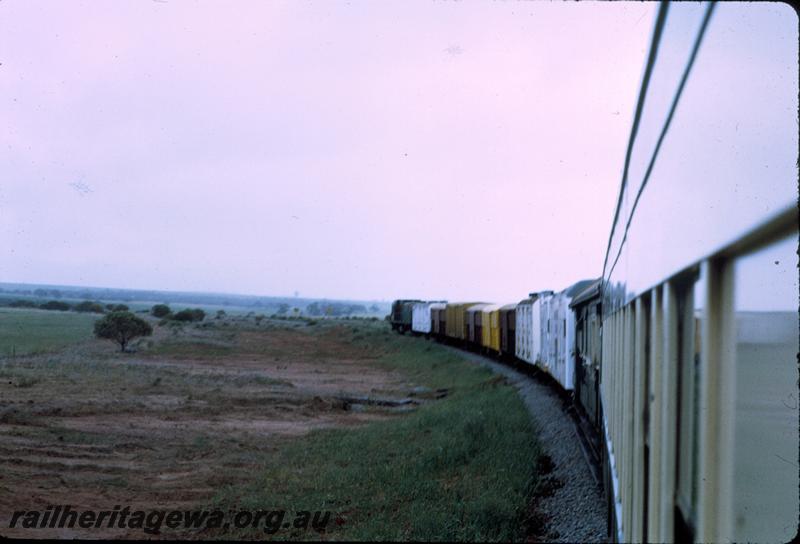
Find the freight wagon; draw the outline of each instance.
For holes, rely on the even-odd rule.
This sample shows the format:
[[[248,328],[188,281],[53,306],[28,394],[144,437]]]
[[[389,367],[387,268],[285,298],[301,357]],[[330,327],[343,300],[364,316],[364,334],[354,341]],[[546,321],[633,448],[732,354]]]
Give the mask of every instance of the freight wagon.
[[[552,376],[566,391],[573,390],[574,361],[575,345],[574,347],[575,323],[574,312],[568,307],[574,296],[595,280],[581,280],[559,293],[542,295],[537,301],[541,303],[541,317],[542,343],[539,357],[536,361],[536,366],[540,368]]]
[[[501,353],[508,357],[513,358],[516,352],[516,314],[517,304],[513,303],[505,305],[500,308],[500,349]]]
[[[445,311],[446,315],[446,325],[445,336],[452,341],[457,341],[464,342],[467,337],[466,324],[466,308],[482,303],[478,302],[462,302],[460,303],[447,303]]]
[[[528,298],[518,303],[516,313],[516,331],[515,354],[519,359],[531,365],[535,365],[543,360],[542,347],[546,332],[542,327],[542,304],[544,300],[553,295],[553,291],[544,291],[536,293],[531,293]]]
[[[431,332],[436,337],[443,337],[445,333],[445,321],[446,303],[434,303],[430,305],[431,319]]]
[[[538,294],[532,293],[529,297],[519,302],[516,308],[515,355],[521,360],[532,365],[536,362],[535,355],[538,351],[534,352],[534,335],[538,336],[541,334],[538,326],[538,315],[535,324],[533,319],[534,307],[534,302],[538,299]],[[539,310],[537,305],[536,309],[537,315]]]
[[[490,304],[486,303],[471,305],[465,309],[466,332],[465,339],[468,345],[474,348],[479,347],[481,343],[483,324],[483,318],[482,309]]]
[[[500,355],[500,309],[503,305],[495,304],[493,305],[486,305],[481,308],[481,322],[482,326],[480,342],[483,351]]]
[[[432,331],[432,321],[431,316],[432,306],[443,303],[440,301],[431,301],[425,302],[421,301],[413,303],[412,308],[411,330],[416,333],[423,334],[430,334]]]

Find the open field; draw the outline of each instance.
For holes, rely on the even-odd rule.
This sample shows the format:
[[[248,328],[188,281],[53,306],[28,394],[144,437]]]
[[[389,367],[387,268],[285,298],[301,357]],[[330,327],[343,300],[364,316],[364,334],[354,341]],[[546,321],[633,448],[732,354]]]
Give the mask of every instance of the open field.
[[[69,344],[55,352],[0,358],[0,535],[19,536],[150,537],[139,529],[8,529],[11,512],[68,503],[75,509],[108,510],[119,504],[142,510],[215,508],[241,510],[331,511],[332,517],[324,532],[281,530],[273,538],[378,539],[524,539],[525,517],[534,487],[537,450],[528,416],[516,392],[501,379],[429,341],[392,335],[384,322],[363,320],[266,320],[261,323],[232,319],[157,327],[153,337],[139,340],[136,353],[118,353],[111,342],[90,339],[91,322],[50,329],[53,339],[40,332],[35,346]],[[271,537],[260,528],[236,530],[162,529],[161,534],[181,538]],[[58,317],[59,312],[15,310],[16,323],[36,324],[40,313]],[[79,320],[91,317],[70,312],[64,316]],[[17,335],[28,337],[22,324]]]
[[[0,307],[0,357],[14,354],[21,355],[57,349],[84,340],[92,334],[92,328],[97,316],[89,314],[78,314],[71,312],[19,309]]]

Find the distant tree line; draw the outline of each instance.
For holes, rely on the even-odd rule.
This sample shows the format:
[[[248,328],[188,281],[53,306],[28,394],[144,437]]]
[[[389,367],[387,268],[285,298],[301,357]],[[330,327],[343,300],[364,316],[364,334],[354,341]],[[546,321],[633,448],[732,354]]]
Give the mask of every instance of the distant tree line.
[[[341,316],[367,313],[366,306],[359,304],[350,304],[346,303],[321,301],[322,302],[314,302],[306,306],[306,314],[313,316]]]
[[[59,311],[74,311],[78,312],[102,314],[114,312],[129,312],[129,307],[124,304],[103,304],[97,301],[87,300],[73,304],[59,300],[52,300],[41,303],[31,300],[19,299],[9,302],[8,306],[15,308],[26,308]],[[155,304],[149,312],[156,318],[181,322],[199,322],[205,319],[205,311],[199,308],[188,308],[173,313],[170,307],[165,304]]]
[[[385,304],[379,303],[342,300],[336,302],[325,300],[295,297],[277,297],[225,294],[177,292],[108,288],[96,288],[61,286],[42,286],[26,284],[2,283],[0,287],[0,293],[4,294],[4,299],[10,296],[27,297],[34,296],[41,299],[50,300],[72,299],[94,301],[101,300],[105,301],[109,300],[122,301],[128,303],[132,301],[160,301],[166,304],[252,307],[268,313],[275,312],[279,315],[295,315],[294,308],[304,309],[311,306],[310,311],[319,311],[318,316],[331,315],[347,315],[348,310],[343,310],[340,306],[351,306],[360,308],[349,313],[379,313]],[[367,310],[360,309],[364,304],[368,306]],[[325,314],[327,309],[331,310],[329,314]]]
[[[99,302],[88,300],[83,301],[74,305],[60,300],[52,300],[42,303],[38,303],[35,301],[23,299],[19,299],[10,302],[7,306],[15,308],[28,308],[58,311],[74,311],[88,313],[100,313],[129,310],[129,306],[122,304],[108,304],[104,305]]]
[[[36,296],[42,298],[46,298],[50,297],[58,299],[62,298],[62,292],[58,289],[44,289],[38,288],[40,289],[34,289],[32,293]],[[90,296],[86,298],[91,298]]]

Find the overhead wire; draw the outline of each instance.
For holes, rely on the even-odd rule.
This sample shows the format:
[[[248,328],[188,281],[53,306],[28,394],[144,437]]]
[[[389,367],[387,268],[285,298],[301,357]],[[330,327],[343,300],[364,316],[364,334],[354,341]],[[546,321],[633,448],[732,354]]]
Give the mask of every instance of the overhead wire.
[[[644,190],[650,178],[654,165],[662,144],[668,131],[678,104],[693,66],[716,4],[713,0],[708,4],[699,29],[689,58],[683,72],[682,77],[672,101],[669,112],[663,126],[641,184],[640,185],[627,219],[623,236],[613,263],[608,271],[608,277],[613,272],[621,255],[634,214]],[[616,225],[619,219],[619,214],[624,192],[627,182],[628,171],[631,153],[641,115],[640,107],[644,105],[644,98],[641,94],[647,92],[645,83],[649,83],[649,77],[652,70],[651,59],[654,64],[658,45],[655,41],[661,39],[661,33],[666,17],[666,1],[661,6],[654,33],[653,44],[645,76],[637,105],[637,109],[629,143],[618,202],[603,268],[603,278],[607,278],[606,271]],[[660,20],[663,12],[664,20]]]
[[[627,182],[628,173],[632,152],[643,110],[650,79],[656,60],[662,32],[665,25],[668,10],[669,2],[665,0],[660,4],[655,23],[651,45],[641,85],[626,153],[622,179],[610,235],[607,248],[602,277],[605,277],[606,266],[621,208],[624,192]]]

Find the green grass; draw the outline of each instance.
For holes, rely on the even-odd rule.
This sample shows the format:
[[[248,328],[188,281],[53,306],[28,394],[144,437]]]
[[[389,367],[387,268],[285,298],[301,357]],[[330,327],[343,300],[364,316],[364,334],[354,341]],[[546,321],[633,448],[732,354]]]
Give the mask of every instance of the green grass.
[[[65,312],[25,309],[0,308],[0,356],[31,354],[41,352],[54,351],[70,344],[91,338],[93,333],[93,323],[99,316],[74,312]]]
[[[536,480],[535,465],[538,453],[529,416],[516,391],[485,369],[466,363],[458,355],[423,340],[383,336],[381,329],[372,326],[368,331],[355,333],[369,343],[389,344],[391,349],[377,363],[399,371],[430,388],[448,388],[449,396],[422,406],[414,413],[357,428],[318,431],[289,444],[266,462],[265,468],[247,488],[231,487],[219,492],[216,498],[217,506],[245,509],[285,509],[291,511],[331,510],[338,521],[329,523],[327,538],[361,540],[524,540],[525,514]],[[313,531],[293,533],[277,532],[277,538],[317,539]]]

